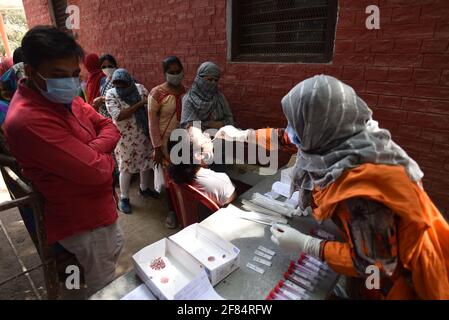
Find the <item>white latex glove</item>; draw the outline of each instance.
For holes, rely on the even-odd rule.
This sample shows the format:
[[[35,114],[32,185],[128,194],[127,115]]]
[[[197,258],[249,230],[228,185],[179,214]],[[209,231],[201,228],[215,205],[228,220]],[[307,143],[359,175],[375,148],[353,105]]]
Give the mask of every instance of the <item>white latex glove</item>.
[[[282,250],[287,251],[300,253],[301,252],[311,255],[315,257],[319,258],[320,254],[320,247],[323,240],[306,235],[295,229],[289,226],[285,225],[277,224],[273,224],[270,230],[272,234],[271,239],[274,243],[278,245]]]
[[[242,130],[238,129],[231,125],[227,125],[219,129],[215,135],[215,138],[223,139],[229,141],[248,142],[248,138],[252,130],[248,129],[246,130]]]
[[[208,161],[212,161],[213,159],[214,154],[213,149],[213,144],[208,133],[203,133],[200,128],[194,127],[190,127],[189,130],[189,134],[192,142],[195,149],[201,150],[201,158]]]
[[[203,133],[200,128],[194,127],[193,126],[188,129],[188,130],[191,140],[195,147],[200,147],[204,144],[211,141],[209,136]]]

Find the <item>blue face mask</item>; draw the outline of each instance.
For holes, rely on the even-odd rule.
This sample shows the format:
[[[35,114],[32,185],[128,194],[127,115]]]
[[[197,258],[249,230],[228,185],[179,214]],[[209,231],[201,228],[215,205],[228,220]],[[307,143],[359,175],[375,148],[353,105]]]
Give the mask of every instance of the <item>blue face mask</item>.
[[[59,78],[45,78],[37,72],[37,73],[42,79],[46,81],[47,92],[41,89],[37,86],[43,96],[52,102],[66,104],[71,104],[74,98],[79,94],[80,88],[80,82],[79,77]]]
[[[295,131],[291,125],[289,123],[286,129],[286,130],[286,131],[291,142],[295,144],[299,149],[301,145],[301,143],[299,137],[297,136]]]

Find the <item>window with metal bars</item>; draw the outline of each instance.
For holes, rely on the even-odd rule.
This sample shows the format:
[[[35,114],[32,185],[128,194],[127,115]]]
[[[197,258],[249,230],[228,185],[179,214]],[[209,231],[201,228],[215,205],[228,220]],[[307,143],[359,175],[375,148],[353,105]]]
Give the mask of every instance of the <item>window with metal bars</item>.
[[[338,0],[232,0],[231,61],[280,62],[316,63],[324,63],[332,61],[337,16]]]
[[[67,4],[67,0],[51,0],[50,3],[51,6],[50,11],[54,21],[56,27],[61,30],[66,32],[71,33],[71,30],[67,29],[66,25],[66,21],[68,17],[68,13],[66,13]]]

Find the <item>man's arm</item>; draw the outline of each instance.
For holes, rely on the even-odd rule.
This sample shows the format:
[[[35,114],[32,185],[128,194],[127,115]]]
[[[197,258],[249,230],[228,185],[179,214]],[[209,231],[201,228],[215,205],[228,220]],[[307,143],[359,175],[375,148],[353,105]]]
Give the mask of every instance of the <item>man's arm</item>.
[[[120,134],[118,130],[111,120],[102,116],[97,112],[88,104],[83,104],[83,112],[87,114],[88,117],[92,123],[97,133],[97,137],[92,140],[88,145],[97,151],[103,153],[112,153],[116,146],[120,138]]]
[[[72,133],[59,123],[53,120],[45,120],[22,128],[11,134],[17,142],[9,141],[13,152],[19,160],[25,157],[31,158],[35,165],[50,173],[63,177],[76,183],[88,185],[98,185],[106,183],[112,178],[112,173],[114,169],[114,161],[111,155],[96,150],[74,137]]]

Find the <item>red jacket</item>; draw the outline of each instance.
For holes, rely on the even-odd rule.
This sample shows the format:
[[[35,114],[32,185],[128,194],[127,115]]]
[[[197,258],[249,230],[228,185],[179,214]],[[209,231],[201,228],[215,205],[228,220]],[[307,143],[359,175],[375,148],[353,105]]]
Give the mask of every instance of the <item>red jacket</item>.
[[[49,101],[36,91],[28,88],[22,80],[12,100],[3,128],[8,145],[22,168],[24,176],[32,181],[35,189],[45,197],[46,230],[48,242],[53,243],[72,235],[114,223],[117,218],[116,206],[113,196],[112,178],[114,167],[114,161],[111,154],[120,138],[119,132],[112,121],[100,115],[80,98],[75,98],[70,110],[66,106]]]

